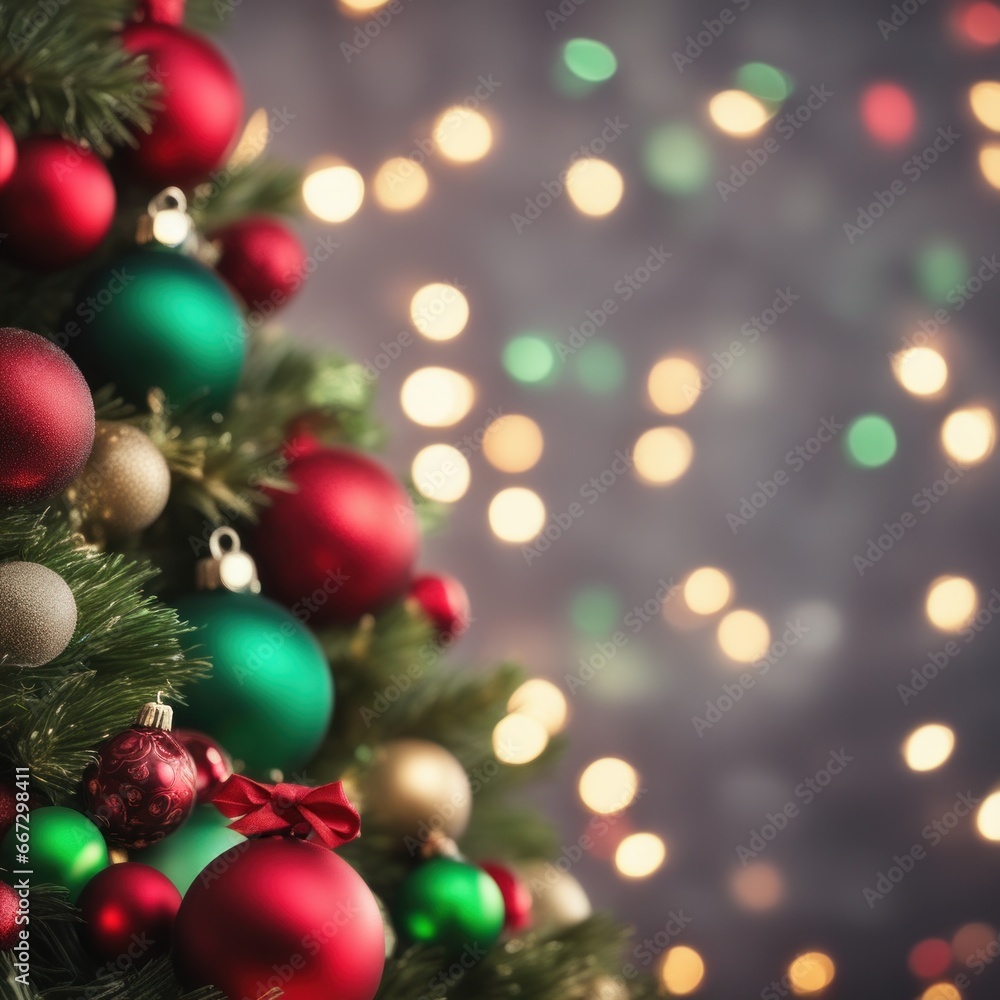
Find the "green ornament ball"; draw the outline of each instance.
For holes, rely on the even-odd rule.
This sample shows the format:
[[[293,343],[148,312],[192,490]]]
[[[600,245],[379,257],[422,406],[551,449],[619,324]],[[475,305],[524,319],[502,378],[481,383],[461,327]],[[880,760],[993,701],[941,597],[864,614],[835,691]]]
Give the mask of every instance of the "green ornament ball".
[[[325,737],[333,713],[334,693],[332,674],[317,640],[288,610],[261,596],[217,589],[184,597],[175,604],[181,618],[199,629],[188,637],[189,652],[212,660],[212,676],[186,690],[190,706],[177,709],[177,728],[195,729],[216,739],[250,776],[271,779],[275,770],[287,775],[308,763]]]
[[[93,388],[110,382],[131,401],[143,402],[150,388],[161,388],[173,404],[198,403],[209,410],[225,407],[240,380],[245,354],[245,330],[239,305],[215,271],[175,250],[148,248],[128,253],[91,275],[79,293],[77,304],[66,318],[63,332],[66,349],[76,359]]]
[[[19,871],[29,870],[32,885],[51,884],[68,889],[71,902],[75,902],[79,894],[90,879],[110,864],[107,846],[99,828],[81,813],[65,807],[47,806],[32,810],[29,815],[27,863],[22,863],[23,855],[17,851],[19,830],[15,826],[6,834],[0,847],[0,862],[4,869],[3,879],[11,883],[18,878]]]
[[[449,858],[435,858],[420,866],[405,878],[398,891],[394,913],[396,931],[408,942],[443,946],[451,954],[457,954],[467,947],[489,948],[499,937],[503,928],[505,912],[503,897],[497,884],[484,870],[465,862]]]
[[[229,820],[210,804],[196,807],[189,819],[174,833],[136,855],[136,859],[156,869],[169,878],[183,896],[202,870],[217,862],[209,871],[221,874],[225,866],[238,855],[239,847],[248,838],[228,828]]]

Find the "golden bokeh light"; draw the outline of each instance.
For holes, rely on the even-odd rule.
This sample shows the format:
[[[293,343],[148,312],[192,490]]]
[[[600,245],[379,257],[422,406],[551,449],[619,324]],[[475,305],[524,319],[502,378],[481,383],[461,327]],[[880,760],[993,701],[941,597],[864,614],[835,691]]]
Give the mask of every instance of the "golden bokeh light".
[[[892,365],[895,376],[904,389],[915,395],[925,396],[939,393],[947,385],[948,369],[946,361],[938,351],[928,347],[916,347],[899,352],[892,358]]]
[[[626,877],[636,879],[646,878],[653,874],[663,865],[667,855],[666,845],[660,837],[653,833],[641,832],[628,835],[623,838],[616,849],[614,861],[616,868],[620,874]]]
[[[433,137],[442,156],[455,163],[466,164],[480,160],[489,152],[493,142],[492,129],[488,120],[477,111],[457,105],[445,109],[437,118],[433,127]]]
[[[495,755],[501,762],[515,765],[528,763],[540,756],[548,744],[549,734],[539,720],[530,716],[515,712],[508,715],[499,721],[493,731],[492,742]]]
[[[387,211],[400,212],[412,209],[423,201],[429,191],[429,180],[426,172],[421,165],[405,157],[395,157],[384,162],[377,170],[373,183],[373,194],[377,203]]]
[[[258,158],[265,150],[270,140],[270,112],[262,107],[256,109],[249,117],[241,135],[229,157],[226,166],[232,172],[243,170]]]
[[[835,966],[830,957],[822,952],[809,952],[796,957],[789,967],[787,975],[793,991],[796,995],[810,995],[822,991],[832,983],[835,975]]]
[[[568,169],[565,183],[566,191],[572,203],[582,214],[595,217],[607,215],[617,207],[624,193],[624,181],[620,172],[610,162],[589,157],[576,160]]]
[[[975,614],[978,598],[976,589],[969,579],[956,576],[944,576],[933,581],[928,590],[925,605],[925,611],[929,622],[941,631],[959,631],[967,626]]]
[[[345,12],[357,17],[364,16],[385,6],[391,1],[389,0],[339,0],[339,5]]]
[[[660,982],[666,990],[675,995],[686,995],[695,991],[704,979],[705,967],[703,959],[695,949],[684,945],[679,945],[669,949],[665,954],[659,968]]]
[[[523,415],[511,414],[500,416],[488,426],[482,442],[483,452],[488,462],[500,471],[511,473],[525,472],[535,466],[541,457],[544,447],[544,438],[540,427],[533,419]]]
[[[428,284],[418,289],[411,299],[410,312],[411,321],[415,329],[428,339],[436,341],[446,341],[458,336],[465,328],[469,318],[469,304],[464,294],[452,284],[438,282]]]
[[[511,487],[500,491],[494,496],[489,506],[488,517],[491,529],[498,539],[511,543],[522,543],[530,541],[538,535],[545,523],[546,511],[543,501],[534,491],[524,487]]]
[[[364,199],[365,185],[361,174],[347,164],[336,162],[323,166],[321,162],[309,168],[302,187],[303,199],[309,211],[321,221],[337,223],[346,221],[358,212]]]
[[[708,108],[710,118],[721,131],[733,136],[747,136],[758,132],[770,117],[768,110],[761,101],[743,90],[727,90],[717,94],[710,100]]]
[[[985,839],[996,842],[1000,840],[1000,790],[987,796],[980,805],[976,818],[976,825],[979,832]]]
[[[414,485],[418,492],[426,498],[446,503],[452,503],[462,498],[467,492],[471,478],[470,466],[464,455],[456,448],[447,444],[433,444],[424,448],[415,456],[411,468],[411,473]]]
[[[586,807],[597,814],[611,814],[616,813],[628,807],[634,799],[638,790],[638,776],[634,768],[625,761],[618,758],[609,757],[596,760],[587,767],[580,776],[578,788],[581,799]]]
[[[969,96],[970,105],[975,116],[980,123],[993,131],[1000,132],[1000,82],[994,81],[985,81],[974,84],[970,89]]]
[[[746,910],[763,911],[774,908],[781,902],[784,894],[784,881],[778,869],[769,862],[753,862],[736,870],[730,880],[730,890],[737,903]]]
[[[952,983],[948,982],[941,982],[930,985],[920,996],[920,1000],[961,1000],[961,994],[957,987]]]
[[[975,464],[982,461],[992,453],[995,443],[996,428],[994,416],[986,407],[971,407],[955,411],[946,418],[941,428],[941,442],[946,453],[955,460],[967,465]]]
[[[647,483],[661,485],[672,483],[683,475],[690,465],[694,452],[693,443],[687,433],[677,427],[657,427],[644,432],[636,442],[633,453],[633,459],[637,474]]]
[[[650,371],[647,384],[649,397],[656,408],[665,414],[676,415],[686,412],[694,405],[700,394],[701,373],[691,361],[680,357],[666,357],[657,362]]]
[[[942,766],[951,755],[955,744],[955,734],[950,727],[940,724],[926,724],[913,731],[905,740],[902,749],[903,756],[908,767],[915,771],[930,771]]]
[[[422,426],[435,427],[453,426],[467,415],[473,404],[475,395],[472,383],[467,377],[456,371],[440,367],[425,367],[410,374],[401,386],[401,403],[404,413],[414,422]]]
[[[767,651],[770,641],[770,631],[766,622],[758,613],[745,609],[738,609],[728,613],[719,623],[717,631],[717,641],[722,651],[728,658],[741,663],[749,663],[760,659]]]
[[[551,736],[559,732],[565,727],[568,715],[566,699],[559,687],[546,679],[534,678],[523,683],[511,696],[508,702],[507,711],[512,713],[516,712],[537,719]]]
[[[689,609],[699,615],[710,615],[719,611],[727,605],[732,595],[732,587],[729,577],[721,570],[708,566],[698,568],[689,574],[683,585],[683,597]]]
[[[990,143],[981,147],[979,155],[979,166],[985,180],[994,188],[1000,189],[1000,144]]]

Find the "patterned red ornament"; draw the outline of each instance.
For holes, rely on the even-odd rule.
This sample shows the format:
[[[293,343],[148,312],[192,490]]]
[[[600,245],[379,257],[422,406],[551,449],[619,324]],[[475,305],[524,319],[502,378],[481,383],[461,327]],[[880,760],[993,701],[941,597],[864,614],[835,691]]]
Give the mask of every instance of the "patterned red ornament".
[[[137,134],[138,147],[129,154],[138,171],[150,181],[160,186],[173,185],[188,188],[207,177],[223,160],[236,135],[242,116],[242,94],[232,69],[216,48],[204,39],[178,26],[148,22],[127,26],[122,33],[123,46],[132,54],[148,56],[149,79],[159,82],[163,90],[156,95],[157,108],[152,132]]]
[[[77,901],[85,922],[81,934],[91,954],[100,960],[113,962],[126,956],[137,968],[169,950],[174,922],[181,903],[181,894],[168,877],[149,865],[132,862],[110,865],[88,881]]]
[[[6,184],[14,174],[17,163],[17,152],[16,141],[10,128],[4,120],[0,117],[0,187]]]
[[[27,331],[9,327],[0,329],[0,504],[26,504],[50,498],[65,489],[83,469],[93,445],[95,429],[94,405],[87,384],[78,368],[64,352],[41,336]]]
[[[190,754],[196,766],[196,787],[197,805],[210,803],[215,792],[233,773],[233,764],[229,755],[223,747],[211,737],[194,730],[174,730],[174,736]]]
[[[84,775],[85,794],[90,818],[104,833],[109,844],[136,849],[156,843],[183,823],[193,810],[196,800],[197,775],[194,759],[170,731],[173,711],[166,705],[149,703],[141,710],[135,726],[107,740],[98,751],[98,761],[87,768]]]
[[[266,320],[279,308],[287,303],[302,284],[306,259],[305,249],[295,233],[284,223],[277,219],[265,216],[251,216],[235,222],[213,233],[211,238],[219,243],[222,253],[215,268],[241,297],[250,312]]]
[[[507,867],[494,862],[484,862],[479,866],[490,875],[497,884],[503,897],[505,911],[504,930],[510,933],[516,933],[531,926],[532,922],[532,898],[530,890],[524,881]]]
[[[20,928],[16,921],[19,902],[19,896],[17,891],[5,883],[0,883],[0,952],[5,952],[13,949],[18,940]]]
[[[107,235],[114,217],[116,205],[115,188],[107,168],[99,156],[67,140],[54,136],[36,135],[25,139],[18,145],[16,167],[12,177],[0,190],[0,230],[7,234],[0,245],[2,256],[19,266],[45,271],[64,268],[89,256]]]
[[[468,628],[471,615],[468,595],[462,583],[453,577],[445,575],[425,575],[415,578],[410,589],[409,595],[417,604],[422,612],[433,624],[439,636],[439,640],[449,640],[459,635]]]

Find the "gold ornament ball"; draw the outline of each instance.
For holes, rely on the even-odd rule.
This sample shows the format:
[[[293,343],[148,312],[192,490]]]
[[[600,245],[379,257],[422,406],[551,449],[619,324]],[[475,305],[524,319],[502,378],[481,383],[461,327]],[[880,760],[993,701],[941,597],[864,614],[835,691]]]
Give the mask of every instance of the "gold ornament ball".
[[[73,485],[70,494],[82,516],[84,533],[92,540],[99,541],[117,538],[141,531],[150,526],[164,511],[170,492],[170,470],[163,455],[146,434],[131,425],[114,421],[97,421],[93,450],[83,472]]]
[[[402,838],[413,838],[425,843],[435,833],[455,839],[460,837],[468,825],[472,801],[471,787],[463,766],[451,753],[438,744],[425,740],[405,738],[391,741],[378,748],[364,784],[363,821],[378,831]]]
[[[14,561],[0,564],[0,663],[10,666],[33,667],[44,665],[62,653],[72,638],[77,625],[77,607],[72,591],[62,577],[47,567],[33,562]]]
[[[577,879],[567,872],[560,871],[554,864],[544,861],[522,861],[512,866],[528,887],[532,897],[533,928],[543,930],[555,930],[572,926],[588,918],[592,912],[592,907],[585,891]]]

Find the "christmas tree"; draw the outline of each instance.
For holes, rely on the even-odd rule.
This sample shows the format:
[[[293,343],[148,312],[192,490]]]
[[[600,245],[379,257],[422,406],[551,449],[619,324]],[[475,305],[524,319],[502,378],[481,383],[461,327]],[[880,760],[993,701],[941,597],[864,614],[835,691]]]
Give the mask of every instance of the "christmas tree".
[[[496,724],[516,710],[536,722],[519,667],[465,674],[446,655],[469,621],[467,598],[457,580],[417,570],[419,534],[440,524],[440,510],[367,454],[381,439],[370,414],[372,381],[360,365],[336,355],[306,351],[262,319],[296,294],[309,263],[286,218],[298,205],[301,178],[295,169],[268,161],[257,130],[244,126],[241,94],[233,71],[202,30],[218,19],[217,3],[168,0],[4,0],[0,10],[0,539],[0,829],[0,951],[3,997],[173,998],[513,998],[593,1000],[652,995],[652,985],[624,959],[625,929],[591,910],[572,874],[548,862],[559,846],[551,828],[511,798],[559,749],[558,737],[533,761],[513,767],[494,744]]]

